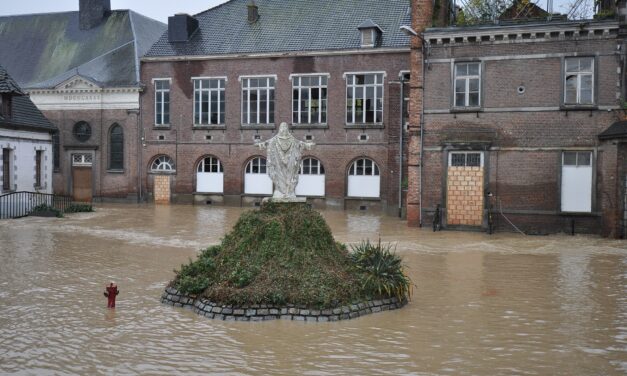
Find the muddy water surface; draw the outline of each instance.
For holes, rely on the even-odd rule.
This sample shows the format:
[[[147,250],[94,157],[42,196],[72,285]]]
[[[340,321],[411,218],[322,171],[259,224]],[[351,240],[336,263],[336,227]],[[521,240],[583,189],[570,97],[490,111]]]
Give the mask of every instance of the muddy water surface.
[[[402,374],[429,375],[627,375],[627,242],[580,236],[525,237],[511,234],[487,235],[479,233],[438,232],[410,229],[394,218],[342,212],[324,212],[338,241],[357,242],[365,238],[394,243],[407,262],[408,272],[416,285],[411,303],[405,308],[338,323],[310,323],[283,321],[240,323],[208,320],[186,310],[161,305],[158,299],[174,268],[194,256],[199,248],[216,243],[238,218],[241,209],[182,206],[102,206],[94,213],[73,214],[61,219],[28,218],[0,222],[0,374],[116,374],[243,374],[364,375]],[[106,281],[115,280],[121,288],[116,310],[107,310],[102,291]]]

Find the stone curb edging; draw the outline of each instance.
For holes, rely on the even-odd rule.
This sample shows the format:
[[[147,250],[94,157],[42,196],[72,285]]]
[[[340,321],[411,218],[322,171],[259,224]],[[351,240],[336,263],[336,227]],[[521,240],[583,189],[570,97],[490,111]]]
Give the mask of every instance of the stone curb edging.
[[[208,318],[229,321],[261,321],[281,319],[298,321],[329,322],[352,319],[369,314],[401,308],[408,303],[404,300],[400,301],[396,298],[366,301],[361,303],[352,304],[330,309],[321,310],[297,307],[291,304],[286,307],[277,307],[264,304],[258,304],[247,306],[239,306],[217,304],[203,298],[197,298],[186,295],[171,287],[167,287],[161,298],[161,302],[172,306],[192,309],[196,313]]]

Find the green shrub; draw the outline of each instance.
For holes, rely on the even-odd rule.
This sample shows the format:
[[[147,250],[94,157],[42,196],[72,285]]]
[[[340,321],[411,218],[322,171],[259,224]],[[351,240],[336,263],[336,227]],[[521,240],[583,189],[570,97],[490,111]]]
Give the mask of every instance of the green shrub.
[[[351,246],[352,250],[351,257],[360,273],[363,290],[375,297],[395,296],[400,300],[405,299],[409,299],[411,292],[411,280],[403,271],[403,266],[402,259],[392,251],[392,245],[382,246],[380,239],[377,245],[371,244],[368,240],[355,246]]]
[[[69,205],[64,209],[64,213],[70,213],[89,212],[93,212],[94,210],[92,206],[93,205],[85,204],[78,204],[74,203]]]
[[[62,218],[63,216],[63,212],[53,207],[46,204],[41,204],[35,207],[34,207],[31,213],[37,215],[35,214],[41,213],[50,212],[54,213],[57,218]]]

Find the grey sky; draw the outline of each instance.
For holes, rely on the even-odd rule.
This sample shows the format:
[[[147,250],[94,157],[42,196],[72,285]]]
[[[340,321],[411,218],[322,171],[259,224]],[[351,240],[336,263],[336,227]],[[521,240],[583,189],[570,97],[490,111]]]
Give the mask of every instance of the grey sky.
[[[179,13],[184,13],[195,14],[213,7],[227,1],[228,0],[118,0],[111,0],[112,9],[131,9],[139,13],[166,23],[167,17]],[[0,0],[0,15],[28,14],[34,13],[73,11],[78,10],[79,0]]]

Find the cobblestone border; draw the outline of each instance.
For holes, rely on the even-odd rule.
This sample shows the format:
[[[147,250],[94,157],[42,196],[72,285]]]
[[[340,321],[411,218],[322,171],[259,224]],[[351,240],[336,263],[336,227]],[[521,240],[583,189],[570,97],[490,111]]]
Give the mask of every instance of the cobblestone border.
[[[299,321],[325,322],[354,319],[368,314],[401,308],[407,303],[406,299],[401,301],[395,298],[376,300],[342,306],[337,308],[320,310],[298,307],[291,305],[284,307],[279,307],[263,304],[237,307],[232,305],[221,305],[202,298],[197,298],[183,294],[171,287],[167,287],[161,298],[161,302],[172,306],[192,309],[195,313],[209,318],[230,321],[260,321],[281,319]]]

